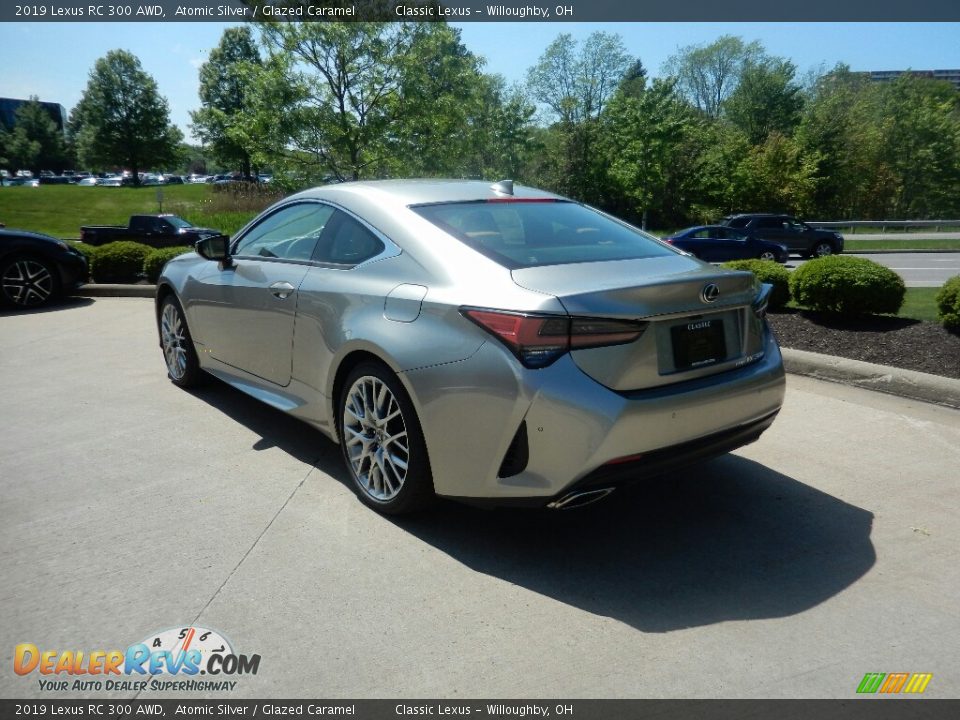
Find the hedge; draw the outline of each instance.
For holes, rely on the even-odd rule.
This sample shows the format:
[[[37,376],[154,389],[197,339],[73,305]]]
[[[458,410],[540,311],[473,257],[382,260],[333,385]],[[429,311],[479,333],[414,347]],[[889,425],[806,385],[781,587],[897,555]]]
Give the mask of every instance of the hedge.
[[[92,273],[94,280],[99,283],[112,282],[134,282],[138,280],[143,268],[145,257],[154,249],[146,245],[130,241],[116,241],[98,247],[94,255]]]
[[[781,264],[768,260],[749,259],[724,262],[723,267],[738,270],[744,270],[752,272],[761,282],[773,285],[773,290],[770,297],[769,305],[770,309],[779,309],[786,305],[790,298],[789,281],[790,274]]]
[[[898,274],[886,267],[868,259],[842,255],[813,259],[793,271],[790,277],[789,288],[795,302],[810,309],[852,316],[868,314],[896,314],[902,305],[906,290],[904,282]]]
[[[185,247],[173,247],[154,249],[147,255],[143,262],[142,271],[151,283],[156,283],[163,268],[168,261],[184,253],[191,252],[193,248]]]
[[[938,312],[938,317],[946,329],[954,331],[960,331],[960,275],[948,279],[935,296]]]

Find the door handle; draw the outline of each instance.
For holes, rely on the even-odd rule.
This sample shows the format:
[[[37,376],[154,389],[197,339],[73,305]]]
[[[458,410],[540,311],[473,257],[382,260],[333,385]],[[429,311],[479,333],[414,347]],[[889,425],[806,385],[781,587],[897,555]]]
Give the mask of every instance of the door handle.
[[[287,298],[295,289],[293,285],[285,281],[279,281],[272,284],[269,288],[272,294],[282,300]]]

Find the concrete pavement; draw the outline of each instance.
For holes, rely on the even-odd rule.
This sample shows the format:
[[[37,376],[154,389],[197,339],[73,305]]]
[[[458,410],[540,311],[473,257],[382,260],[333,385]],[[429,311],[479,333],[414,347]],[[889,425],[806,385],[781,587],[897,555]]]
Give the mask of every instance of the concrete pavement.
[[[4,405],[0,452],[0,696],[41,697],[36,675],[18,678],[10,669],[14,644],[29,641],[47,649],[122,649],[160,629],[196,624],[221,630],[240,652],[262,655],[259,674],[240,678],[234,692],[214,697],[852,697],[865,671],[934,672],[927,697],[957,697],[960,687],[957,539],[960,529],[955,473],[960,463],[960,411],[791,375],[784,411],[761,441],[695,471],[567,513],[491,512],[445,504],[421,517],[391,521],[364,508],[349,491],[336,447],[303,425],[217,382],[196,393],[181,392],[166,380],[147,299],[98,297],[35,313],[0,316],[0,392]]]

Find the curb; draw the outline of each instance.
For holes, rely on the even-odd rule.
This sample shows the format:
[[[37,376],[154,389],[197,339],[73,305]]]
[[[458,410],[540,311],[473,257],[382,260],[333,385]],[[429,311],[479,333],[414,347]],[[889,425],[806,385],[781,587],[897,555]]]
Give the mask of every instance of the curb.
[[[156,285],[95,283],[93,284],[85,284],[72,291],[73,295],[88,297],[135,297],[154,298],[156,294]]]
[[[781,348],[785,368],[787,372],[876,391],[954,408],[960,409],[960,380],[919,372],[788,348]],[[156,291],[156,285],[128,284],[86,284],[77,289],[73,294],[89,297],[133,297],[154,298]]]
[[[945,406],[960,410],[960,380],[914,371],[788,348],[781,348],[785,369],[791,373],[839,383]]]

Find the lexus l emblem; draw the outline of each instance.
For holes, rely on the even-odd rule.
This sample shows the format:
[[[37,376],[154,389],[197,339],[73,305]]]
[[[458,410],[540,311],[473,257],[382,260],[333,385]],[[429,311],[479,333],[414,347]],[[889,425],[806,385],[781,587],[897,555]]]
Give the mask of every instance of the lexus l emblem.
[[[715,283],[711,283],[704,286],[700,294],[701,300],[705,303],[710,303],[716,300],[721,292],[719,288]]]

